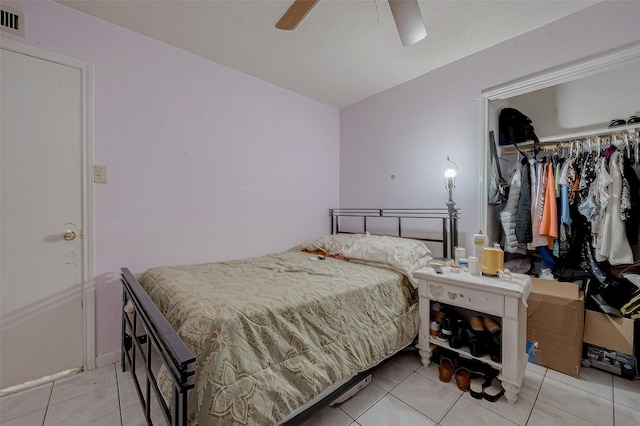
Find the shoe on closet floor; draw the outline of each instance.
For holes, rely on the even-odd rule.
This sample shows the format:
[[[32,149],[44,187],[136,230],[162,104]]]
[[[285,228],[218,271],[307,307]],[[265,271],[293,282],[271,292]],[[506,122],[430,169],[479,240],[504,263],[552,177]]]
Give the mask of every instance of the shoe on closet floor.
[[[473,372],[471,376],[470,381],[470,386],[469,390],[472,397],[476,399],[482,399],[485,387],[487,387],[490,383],[490,382],[485,374],[477,372]]]
[[[501,384],[500,379],[499,381],[495,376],[487,386],[483,388],[483,398],[491,402],[495,402],[503,395],[505,391]]]
[[[439,377],[440,381],[444,382],[448,382],[450,381],[454,371],[454,364],[449,358],[445,357],[441,357],[440,360],[439,373]]]
[[[470,389],[471,373],[467,368],[463,367],[459,367],[455,372],[455,380],[458,388],[464,392]]]

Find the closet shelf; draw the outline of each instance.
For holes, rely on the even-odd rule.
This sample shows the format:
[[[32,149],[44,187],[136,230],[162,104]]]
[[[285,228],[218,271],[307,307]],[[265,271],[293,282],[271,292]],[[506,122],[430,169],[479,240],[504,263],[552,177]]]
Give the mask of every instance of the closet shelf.
[[[614,127],[612,128],[607,127],[578,132],[538,138],[541,146],[555,144],[562,142],[569,142],[573,140],[591,137],[617,135],[623,134],[630,131],[640,131],[640,124],[636,123],[630,125]],[[513,154],[517,152],[517,148],[512,145],[504,145],[500,147],[499,156]],[[534,145],[534,141],[525,141],[527,142],[518,143],[518,148],[523,151],[531,149]]]

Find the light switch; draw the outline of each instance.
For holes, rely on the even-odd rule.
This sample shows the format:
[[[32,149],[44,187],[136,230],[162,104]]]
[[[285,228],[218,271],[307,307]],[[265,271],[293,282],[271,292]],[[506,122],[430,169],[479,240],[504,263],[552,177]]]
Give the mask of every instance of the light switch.
[[[94,165],[94,183],[98,183],[105,184],[107,183],[107,167],[105,166]]]

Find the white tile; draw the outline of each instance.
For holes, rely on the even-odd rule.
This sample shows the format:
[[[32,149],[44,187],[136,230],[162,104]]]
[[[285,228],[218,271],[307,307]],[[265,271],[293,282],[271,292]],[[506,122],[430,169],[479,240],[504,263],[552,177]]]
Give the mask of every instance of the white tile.
[[[127,366],[127,370],[123,372],[122,370],[122,366],[120,362],[116,362],[115,366],[117,381],[121,381],[130,378],[131,376],[128,365]]]
[[[120,408],[123,409],[135,404],[140,405],[139,397],[132,377],[128,379],[124,380],[117,383],[119,400],[120,404]],[[140,383],[140,384],[144,393],[144,383]]]
[[[543,382],[538,398],[538,400],[549,404],[555,407],[588,421],[595,423],[601,426],[613,426],[613,405],[612,401],[606,399],[566,384],[551,378],[546,377]]]
[[[538,395],[544,376],[538,373],[532,369],[526,368],[525,373],[524,380],[521,388],[520,395],[524,394],[536,398]]]
[[[546,374],[548,370],[546,367],[531,363],[528,362],[526,367],[526,371],[530,371],[544,376]]]
[[[592,426],[595,424],[586,421],[566,412],[538,400],[535,404],[528,422],[526,426],[565,426],[569,425],[574,426]]]
[[[442,426],[464,425],[485,426],[514,426],[514,423],[499,415],[477,404],[471,400],[466,398],[460,398],[454,405],[440,422]]]
[[[637,411],[623,405],[618,404],[614,404],[614,412],[615,426],[636,426],[640,425],[640,411]]]
[[[47,407],[51,394],[53,383],[49,383],[37,387],[0,398],[0,420],[3,424],[7,421],[39,410]]]
[[[434,421],[426,417],[403,402],[391,395],[387,395],[379,401],[362,415],[356,419],[359,424],[363,426],[417,426],[419,425],[432,426],[436,424]]]
[[[122,425],[125,426],[145,426],[147,425],[142,407],[139,403],[137,404],[131,405],[121,411]],[[151,411],[151,418],[154,425],[159,426],[166,425],[166,421],[155,398],[152,398]]]
[[[350,399],[340,404],[340,408],[346,413],[353,418],[356,419],[369,408],[386,395],[387,392],[374,383],[371,383],[360,391]]]
[[[3,426],[15,426],[38,425],[42,425],[43,423],[46,411],[46,408],[42,408],[42,409],[32,412],[23,416],[12,419],[12,420],[6,421],[3,415],[0,423]]]
[[[613,376],[613,382],[614,402],[636,410],[640,410],[640,380],[635,380],[631,381],[618,376]]]
[[[112,384],[59,403],[54,405],[50,405],[47,411],[44,426],[70,425],[84,425],[100,419],[119,411],[119,405],[116,384]]]
[[[412,371],[401,364],[393,360],[389,360],[372,371],[372,381],[386,391],[390,391],[412,373]]]
[[[304,423],[305,426],[348,426],[355,420],[348,415],[338,407],[326,407]]]
[[[463,396],[466,399],[490,411],[519,425],[525,426],[535,402],[535,398],[532,397],[521,392],[518,396],[518,400],[513,404],[509,403],[503,395],[497,402],[491,402],[484,399],[475,399],[467,391]]]
[[[440,420],[461,395],[461,391],[455,392],[448,389],[443,386],[416,373],[415,372],[390,392],[392,395],[411,406],[413,408],[436,422]]]
[[[121,412],[117,412],[112,414],[94,421],[87,424],[86,426],[114,426],[121,425]]]
[[[574,377],[552,370],[548,370],[546,377],[551,378],[585,391],[609,400],[613,400],[613,387],[612,374],[604,371],[593,368],[581,368],[578,379]]]
[[[54,405],[73,398],[116,383],[115,365],[113,364],[91,371],[84,372],[75,376],[57,381],[54,384],[50,404]]]
[[[433,381],[446,388],[456,393],[461,394],[462,392],[458,387],[453,374],[451,380],[447,382],[440,381],[439,376],[439,365],[435,363],[432,363],[428,366],[423,366],[417,369],[415,372],[428,379]]]
[[[397,362],[403,366],[413,371],[414,371],[422,366],[421,358],[419,354],[418,350],[409,349],[399,353],[392,359]]]

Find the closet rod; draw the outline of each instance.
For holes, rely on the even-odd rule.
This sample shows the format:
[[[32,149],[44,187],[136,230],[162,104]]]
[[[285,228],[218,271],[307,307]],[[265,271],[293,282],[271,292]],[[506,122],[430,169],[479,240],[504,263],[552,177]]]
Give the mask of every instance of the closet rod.
[[[539,137],[540,145],[546,145],[555,144],[559,142],[569,142],[572,140],[600,136],[605,136],[623,134],[629,131],[640,131],[640,125],[637,123],[634,124],[623,126],[601,128],[578,132],[545,137]],[[517,153],[517,149],[512,145],[500,146],[500,156]],[[525,150],[533,147],[533,141],[528,141],[526,142],[518,143],[518,148],[521,150]]]

